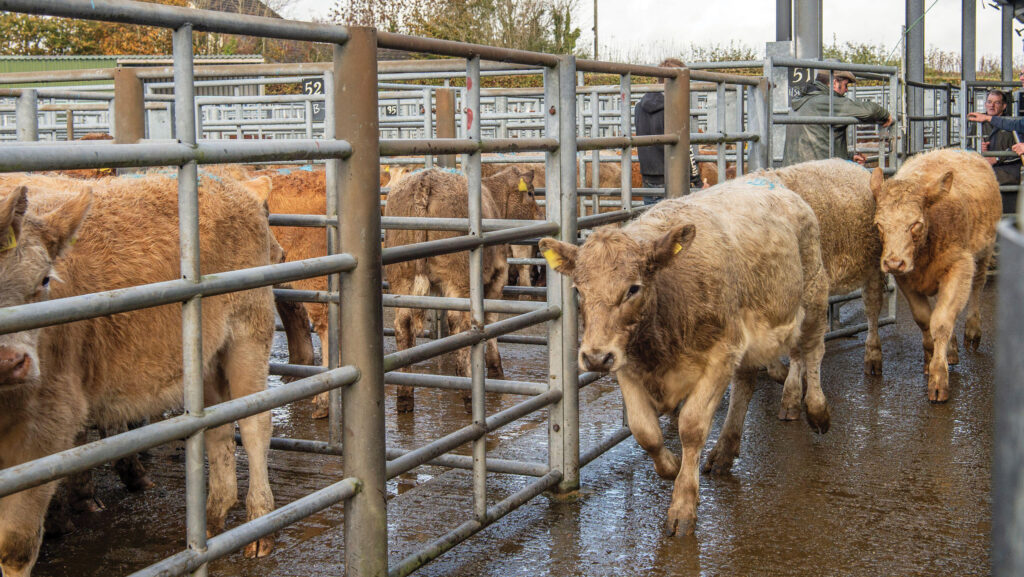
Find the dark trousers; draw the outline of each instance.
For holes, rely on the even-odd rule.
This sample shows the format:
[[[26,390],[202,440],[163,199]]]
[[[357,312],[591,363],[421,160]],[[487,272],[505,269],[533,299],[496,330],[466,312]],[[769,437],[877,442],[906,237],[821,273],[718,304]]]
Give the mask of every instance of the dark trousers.
[[[642,175],[642,188],[664,188],[664,175]],[[643,196],[643,205],[653,205],[665,198],[663,192],[661,195],[653,196]]]

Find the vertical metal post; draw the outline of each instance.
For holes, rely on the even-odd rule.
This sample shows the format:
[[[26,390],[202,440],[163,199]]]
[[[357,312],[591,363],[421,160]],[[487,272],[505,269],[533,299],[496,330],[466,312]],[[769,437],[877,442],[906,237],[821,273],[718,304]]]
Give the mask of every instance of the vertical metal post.
[[[66,141],[74,141],[74,112],[69,108],[66,113]]]
[[[960,87],[960,146],[963,150],[969,147],[968,141],[970,124],[966,119],[967,115],[973,107],[970,101],[972,94],[971,87],[966,83],[962,83]]]
[[[342,276],[341,297],[345,304],[341,317],[341,334],[356,336],[341,342],[341,364],[359,367],[360,379],[343,390],[343,438],[345,473],[361,480],[362,490],[346,502],[344,543],[346,572],[349,577],[381,577],[387,573],[387,549],[386,478],[383,365],[383,340],[381,284],[381,236],[379,194],[379,131],[377,90],[376,29],[350,26],[348,42],[334,47],[335,114],[335,135],[348,141],[352,147],[352,155],[341,164],[337,190],[339,214],[345,219],[341,224],[340,249],[358,259],[356,269]]]
[[[819,60],[822,56],[822,0],[796,0],[794,7],[794,29],[795,53],[797,58]]]
[[[776,0],[776,41],[788,41],[792,39],[792,0]]]
[[[431,89],[425,88],[422,92],[424,116],[423,135],[423,139],[430,139],[434,137],[433,130],[433,122],[432,93]],[[428,154],[424,156],[424,164],[425,168],[432,168],[434,164],[434,159],[433,155]]]
[[[596,88],[591,93],[590,104],[591,102],[591,124],[590,137],[595,138],[600,137],[600,96]],[[600,150],[593,150],[591,153],[591,187],[595,189],[599,188],[600,184]],[[594,192],[591,196],[592,207],[591,205],[592,214],[598,214],[600,205],[600,195]]]
[[[1004,4],[1001,8],[1001,80],[1004,82],[1013,82],[1013,32],[1014,10],[1015,8],[1013,4]]]
[[[23,89],[16,102],[16,122],[17,140],[26,142],[38,140],[38,95],[36,90],[28,89]]]
[[[114,70],[114,141],[119,144],[134,143],[138,142],[145,137],[145,118],[144,91],[142,82],[133,68],[121,67]]]
[[[508,97],[502,96],[496,96],[494,99],[494,103],[495,113],[502,115],[508,112]],[[496,136],[501,139],[508,138],[508,127],[509,119],[505,118],[500,118],[496,132]]]
[[[925,28],[924,13],[924,0],[906,0],[906,39],[905,43],[906,51],[906,80],[920,82],[924,82],[924,32]],[[924,102],[923,89],[907,86],[907,103],[906,112],[908,116],[923,116]],[[917,152],[923,148],[923,125],[918,122],[912,122],[908,120],[907,125],[909,129],[909,143],[908,152]]]
[[[723,135],[727,134],[727,102],[725,85],[722,81],[716,84],[716,119],[718,126],[719,133]],[[724,182],[726,179],[726,147],[724,142],[718,142],[716,146],[717,151],[716,166],[718,177],[718,182]]]
[[[557,490],[563,492],[575,491],[579,486],[579,464],[578,391],[576,350],[577,346],[577,309],[571,280],[548,269],[547,300],[549,306],[561,307],[561,318],[549,322],[549,388],[563,391],[563,398],[551,408],[549,414],[549,466],[560,471],[563,476]],[[560,237],[563,242],[575,243],[577,238],[576,169],[576,128],[575,57],[562,56],[557,67],[544,69],[545,109],[555,113],[545,115],[545,137],[559,139],[559,149],[546,153],[547,188],[546,193],[546,219],[560,225]]]
[[[340,299],[328,302],[328,343],[321,343],[321,355],[326,356],[329,370],[340,367],[341,341],[341,312]],[[339,207],[340,203],[340,175],[342,160],[332,157],[325,162],[326,215],[329,223],[340,223]],[[327,70],[323,74],[324,106],[324,139],[337,139],[334,101],[336,96],[335,76],[333,70]],[[333,389],[329,392],[328,421],[329,432],[328,441],[333,448],[342,447],[342,423],[342,390]],[[328,224],[326,228],[326,240],[327,254],[331,255],[339,253],[341,241],[340,236],[341,232],[338,224]],[[340,292],[343,280],[341,273],[327,276],[327,291],[333,295]]]
[[[197,163],[189,162],[178,168],[180,272],[182,279],[192,282],[200,282],[200,261]],[[196,297],[182,303],[182,333],[184,407],[186,415],[202,417],[204,410],[201,315],[201,298]],[[173,30],[174,88],[177,140],[183,144],[194,146],[196,142],[193,61],[191,24]],[[186,522],[188,548],[202,553],[206,548],[206,498],[204,464],[204,432],[200,431],[186,438]],[[192,575],[206,576],[208,567],[203,564]]]
[[[744,95],[745,88],[744,85],[737,85],[735,90],[736,96],[736,109],[737,119],[736,128],[737,132],[745,132],[744,125],[744,104],[745,100]],[[737,177],[744,175],[744,154],[745,142],[739,141],[735,143],[735,151],[736,159],[735,164]]]
[[[454,90],[449,88],[443,88],[435,90],[436,108],[436,138],[455,138],[456,134],[455,107],[455,103]],[[438,165],[447,168],[454,168],[456,164],[455,155],[438,155]]]
[[[752,102],[750,108],[751,122],[756,124],[759,136],[759,141],[751,145],[751,169],[773,169],[773,154],[774,129],[772,119],[774,95],[772,89],[772,80],[774,72],[773,59],[769,55],[764,61],[762,77],[756,90],[750,91]]]
[[[481,155],[479,149],[467,156],[469,160],[464,167],[467,176],[468,197],[469,236],[482,236],[482,178]],[[479,143],[481,139],[480,88],[480,57],[476,56],[467,61],[465,114],[467,135],[470,140]],[[484,381],[485,377],[485,356],[486,340],[471,346],[471,368],[472,416],[474,424],[483,426],[486,418]],[[486,325],[483,307],[484,288],[483,283],[483,260],[484,246],[470,250],[469,260],[470,310],[473,326],[478,329]],[[486,482],[486,435],[473,442],[473,493],[474,513],[478,521],[483,522],[487,513]]]
[[[632,100],[631,87],[631,74],[627,73],[621,76],[620,81],[620,135],[628,139],[632,134],[632,116],[631,104]],[[627,145],[621,151],[621,209],[632,210],[632,147]]]
[[[834,72],[836,71],[830,69],[828,75],[828,89],[827,89],[829,97],[828,104],[828,115],[830,119],[834,116]],[[835,134],[835,125],[830,123],[829,126],[829,158],[833,158],[835,154],[834,148]],[[844,130],[847,128],[844,125]]]
[[[307,99],[304,103],[304,113],[305,125],[306,139],[313,139],[313,102]]]
[[[889,128],[891,138],[889,168],[897,168],[901,163],[902,140],[903,128],[900,124],[900,119],[905,117],[901,114],[903,112],[899,89],[900,85],[900,81],[897,74],[893,74],[889,80],[889,94],[891,110],[894,119],[894,123]]]
[[[665,79],[665,134],[672,134],[678,137],[677,144],[665,146],[665,185],[667,198],[677,198],[689,193],[690,118],[690,96],[689,85],[690,73],[688,68],[677,69],[677,77]]]
[[[976,80],[976,0],[962,0],[962,61],[961,65],[962,73],[962,80],[972,81]]]

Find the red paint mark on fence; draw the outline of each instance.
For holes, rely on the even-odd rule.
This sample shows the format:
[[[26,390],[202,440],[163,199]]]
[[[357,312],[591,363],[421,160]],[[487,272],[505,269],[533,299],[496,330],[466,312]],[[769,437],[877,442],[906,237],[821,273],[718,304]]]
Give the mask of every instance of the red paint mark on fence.
[[[467,125],[467,131],[471,130],[472,129],[473,119],[473,110],[469,108],[466,109]]]

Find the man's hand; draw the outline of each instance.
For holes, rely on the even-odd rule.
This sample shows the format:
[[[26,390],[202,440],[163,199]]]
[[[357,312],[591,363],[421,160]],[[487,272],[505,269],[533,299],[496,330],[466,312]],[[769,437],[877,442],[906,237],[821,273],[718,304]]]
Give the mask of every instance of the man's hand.
[[[1016,153],[1020,156],[1024,156],[1024,143],[1017,143],[1012,146],[1012,151]]]
[[[866,158],[863,154],[859,153],[854,153],[853,158],[852,156],[853,161],[861,165],[865,165],[867,159]],[[891,121],[891,116],[890,119]]]
[[[981,144],[981,150],[984,151],[988,151],[990,148],[990,143],[987,141],[982,141]]]
[[[893,124],[894,120],[891,114],[887,119],[881,126],[884,127],[888,127]]]
[[[970,112],[967,116],[967,121],[980,122],[991,122],[992,116],[984,113],[976,112]]]

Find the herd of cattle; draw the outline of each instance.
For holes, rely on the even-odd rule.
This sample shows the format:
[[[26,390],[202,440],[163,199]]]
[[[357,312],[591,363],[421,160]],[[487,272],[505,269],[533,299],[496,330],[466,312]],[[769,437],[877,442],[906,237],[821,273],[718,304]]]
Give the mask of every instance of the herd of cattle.
[[[676,481],[666,523],[666,533],[689,533],[694,528],[699,481],[698,463],[714,414],[730,382],[733,386],[725,425],[702,470],[726,472],[738,454],[743,421],[759,366],[785,380],[779,418],[794,421],[804,409],[813,431],[824,434],[830,427],[829,407],[819,383],[829,296],[862,288],[869,327],[863,368],[876,375],[883,369],[878,324],[886,273],[893,273],[922,332],[930,401],[948,400],[948,364],[956,362],[955,319],[967,307],[964,345],[979,346],[979,296],[993,248],[1002,203],[991,168],[978,154],[945,149],[914,157],[890,180],[843,160],[820,161],[745,175],[681,198],[662,201],[628,224],[597,229],[582,245],[546,238],[538,244],[551,269],[574,279],[585,329],[578,359],[582,370],[613,372],[621,387],[633,437],[653,458],[658,474]],[[0,470],[70,448],[83,441],[90,425],[109,432],[182,406],[182,355],[180,306],[170,305],[0,336]],[[172,172],[82,179],[82,175],[0,174],[0,308],[179,278],[177,183]],[[255,169],[227,166],[200,170],[199,215],[203,275],[326,255],[323,229],[268,226],[267,213],[325,214],[325,173],[312,169]],[[206,403],[212,404],[265,389],[274,323],[274,293],[267,287],[203,299],[202,334]],[[389,189],[384,216],[467,217],[467,181],[460,173],[431,169],[381,174]],[[40,547],[46,513],[58,485],[54,482],[0,499],[0,568],[7,577],[29,576]],[[544,185],[543,166],[509,165],[488,170],[483,181],[483,218],[542,219],[534,190]],[[385,277],[393,294],[469,296],[468,255],[459,253],[386,266]],[[208,529],[218,533],[237,497],[233,424],[205,432],[209,462]],[[275,507],[266,467],[272,424],[266,412],[238,422],[249,465],[248,519],[264,515]],[[326,305],[277,303],[294,363],[313,363],[308,324],[327,342]],[[484,253],[485,298],[499,298],[509,275],[510,248],[493,246]],[[397,348],[413,347],[422,325],[422,311],[399,309],[394,316]],[[657,416],[678,409],[682,459],[665,448]],[[454,232],[387,230],[385,247],[457,236]],[[75,503],[95,503],[86,473],[68,480],[68,498]],[[140,465],[127,458],[118,469],[131,488],[149,486]],[[497,343],[489,341],[486,359],[490,377],[503,375]],[[264,556],[273,549],[273,536],[247,545],[246,556]],[[448,312],[452,333],[471,327],[467,312]],[[598,185],[617,188],[622,174],[611,164]],[[292,283],[296,289],[326,290],[324,277]],[[412,389],[398,392],[398,411],[413,410]],[[457,371],[469,375],[468,351],[461,351]],[[314,416],[326,415],[326,398],[315,404]]]

